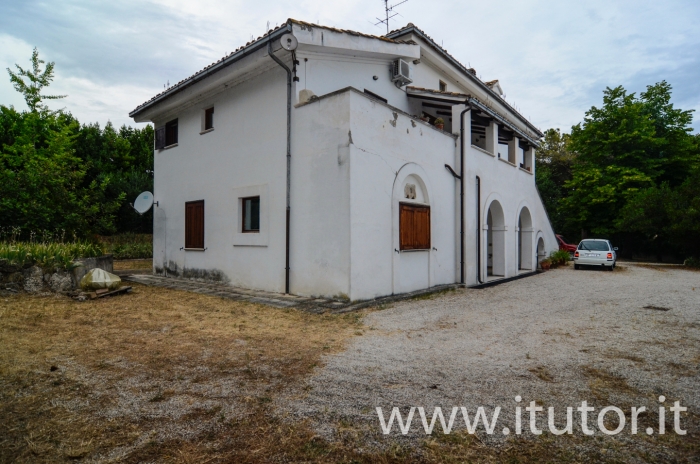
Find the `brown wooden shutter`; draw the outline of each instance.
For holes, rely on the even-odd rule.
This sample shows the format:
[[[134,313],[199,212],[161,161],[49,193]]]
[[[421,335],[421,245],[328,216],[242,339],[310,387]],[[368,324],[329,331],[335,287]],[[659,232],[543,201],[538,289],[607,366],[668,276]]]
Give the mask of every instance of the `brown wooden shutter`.
[[[166,146],[165,143],[165,128],[164,126],[155,130],[155,149],[160,150],[158,149],[162,149]]]
[[[185,248],[198,249],[204,249],[204,200],[186,202],[185,233]]]
[[[400,250],[407,250],[430,249],[430,206],[400,203],[400,216],[399,220],[400,246]]]

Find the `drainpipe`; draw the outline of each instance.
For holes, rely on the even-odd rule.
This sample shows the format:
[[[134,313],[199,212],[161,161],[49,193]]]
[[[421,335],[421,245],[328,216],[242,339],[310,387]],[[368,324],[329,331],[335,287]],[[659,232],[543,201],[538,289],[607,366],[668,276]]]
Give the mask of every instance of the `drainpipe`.
[[[268,55],[285,70],[287,74],[287,141],[286,156],[287,160],[286,175],[286,219],[285,272],[285,293],[290,294],[290,189],[291,179],[290,175],[291,161],[291,120],[292,98],[292,71],[272,52],[271,39],[268,43]]]
[[[469,105],[467,108],[460,113],[460,175],[460,283],[465,285],[465,260],[464,237],[464,231],[465,227],[464,222],[464,184],[465,174],[464,170],[465,158],[464,148],[465,142],[464,115],[472,109]]]
[[[480,177],[476,175],[477,191],[477,279],[479,284],[483,283],[481,279],[481,228],[480,222],[481,216],[481,199],[480,201],[481,194]]]

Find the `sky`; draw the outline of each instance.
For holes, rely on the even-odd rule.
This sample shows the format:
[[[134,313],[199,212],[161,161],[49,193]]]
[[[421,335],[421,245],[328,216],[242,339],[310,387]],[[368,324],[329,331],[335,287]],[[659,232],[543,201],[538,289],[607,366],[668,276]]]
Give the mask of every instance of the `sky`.
[[[683,109],[700,109],[700,0],[584,0],[456,0],[410,0],[394,9],[401,15],[390,21],[392,30],[413,22],[464,64],[474,68],[483,80],[499,79],[507,100],[541,129],[558,128],[568,132],[571,126],[581,122],[589,107],[602,104],[603,89],[622,85],[630,92],[643,92],[647,86],[666,79],[673,87],[673,104]],[[137,126],[127,113],[171,84],[189,76],[267,30],[291,18],[374,34],[385,34],[385,26],[373,24],[384,14],[383,0],[332,1],[324,0],[271,1],[209,0],[205,2],[192,0],[0,0],[0,68],[28,67],[32,49],[37,46],[42,59],[55,62],[55,80],[46,93],[69,95],[65,99],[48,102],[52,109],[66,108],[83,123],[95,122]],[[4,71],[0,76],[0,104],[27,108]],[[696,132],[700,130],[700,115],[696,115],[693,125]]]

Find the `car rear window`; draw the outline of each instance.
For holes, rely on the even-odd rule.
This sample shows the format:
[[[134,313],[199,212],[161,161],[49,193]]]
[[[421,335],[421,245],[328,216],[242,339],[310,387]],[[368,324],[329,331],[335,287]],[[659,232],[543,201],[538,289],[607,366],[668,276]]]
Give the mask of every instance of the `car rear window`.
[[[591,241],[585,240],[580,243],[578,248],[583,250],[596,251],[609,251],[609,247],[607,242],[601,241]]]

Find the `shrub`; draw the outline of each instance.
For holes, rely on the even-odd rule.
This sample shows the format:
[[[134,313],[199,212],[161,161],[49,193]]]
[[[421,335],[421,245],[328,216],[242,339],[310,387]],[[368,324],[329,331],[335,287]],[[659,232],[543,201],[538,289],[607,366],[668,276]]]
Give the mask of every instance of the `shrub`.
[[[29,265],[37,265],[43,268],[58,268],[71,270],[74,267],[72,261],[79,258],[97,257],[104,254],[104,249],[100,244],[84,241],[66,243],[0,242],[0,259],[6,259],[9,263],[22,266]]]
[[[551,253],[549,258],[551,261],[553,266],[557,266],[566,264],[570,259],[570,255],[568,251],[564,250],[558,250]]]
[[[689,257],[684,261],[684,265],[688,267],[699,268],[700,268],[700,259],[695,257]]]
[[[105,246],[108,253],[112,253],[115,259],[143,259],[152,257],[152,234],[146,234],[126,233],[112,236],[100,236],[96,238]]]

